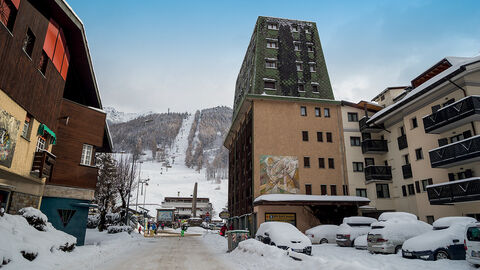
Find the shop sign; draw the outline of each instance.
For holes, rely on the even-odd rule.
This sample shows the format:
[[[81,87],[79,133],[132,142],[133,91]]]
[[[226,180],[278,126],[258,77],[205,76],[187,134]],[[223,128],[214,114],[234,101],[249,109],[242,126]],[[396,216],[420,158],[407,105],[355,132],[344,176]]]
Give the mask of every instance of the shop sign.
[[[271,221],[286,222],[296,226],[296,214],[294,213],[266,213],[265,216],[265,220],[266,222]]]

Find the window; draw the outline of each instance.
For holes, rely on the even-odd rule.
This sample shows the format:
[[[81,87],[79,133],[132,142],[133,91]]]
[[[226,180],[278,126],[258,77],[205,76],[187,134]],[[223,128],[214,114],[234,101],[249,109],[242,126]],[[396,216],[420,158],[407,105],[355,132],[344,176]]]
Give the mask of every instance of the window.
[[[84,144],[83,146],[81,159],[80,164],[89,166],[92,165],[93,147],[92,145]]]
[[[268,29],[271,30],[278,30],[278,24],[273,23],[269,23],[267,26]]]
[[[292,25],[292,32],[298,32],[298,25]]]
[[[443,107],[447,106],[454,103],[455,101],[455,100],[453,97],[451,100],[450,98],[447,102],[443,103]]]
[[[422,148],[417,148],[419,149],[415,149],[416,156],[416,160],[422,160],[423,158],[423,153]]]
[[[365,158],[365,167],[374,165],[375,164],[374,162],[374,158]]]
[[[10,32],[13,32],[13,29],[17,13],[18,6],[17,6],[10,0],[0,0],[0,22],[4,24]]]
[[[308,45],[307,48],[308,53],[309,52],[313,52],[314,51],[313,46],[314,45]]]
[[[319,142],[323,142],[323,132],[317,132],[317,141]]]
[[[418,125],[417,118],[415,117],[411,119],[412,130],[413,129],[418,127]]]
[[[305,90],[304,89],[304,85],[303,84],[299,84],[298,87],[298,91],[300,92],[304,92]]]
[[[46,139],[44,137],[40,136],[39,135],[37,139],[36,150],[34,151],[39,152],[43,151],[42,150],[46,149]]]
[[[271,81],[265,81],[264,84],[264,88],[267,89],[276,89],[276,87],[275,82]]]
[[[348,189],[348,185],[342,185],[343,189],[343,195],[349,196],[347,195],[349,195],[348,192],[349,194]]]
[[[433,182],[431,178],[427,179],[421,181],[422,185],[422,191],[425,192],[426,192],[426,187],[429,185],[433,184]]]
[[[276,49],[278,48],[277,43],[277,41],[267,40],[267,48],[271,48]]]
[[[277,68],[277,62],[273,60],[266,60],[266,68],[270,68],[275,69]]]
[[[378,198],[390,198],[389,189],[388,184],[376,184],[377,199]]]
[[[336,185],[332,185],[330,186],[331,188],[331,195],[337,195]]]
[[[37,69],[44,75],[45,75],[48,63],[48,57],[46,53],[42,49],[42,52],[38,65]]]
[[[296,63],[296,70],[299,71],[303,71],[303,68],[302,63]]]
[[[312,195],[312,193],[311,184],[307,184],[305,185],[306,195]]]
[[[330,169],[334,169],[334,159],[332,158],[328,158],[328,164]]]
[[[317,117],[321,117],[321,113],[320,108],[316,107],[315,108],[315,116]]]
[[[312,92],[318,93],[319,92],[318,89],[318,85],[312,85]]]
[[[385,100],[385,96],[383,94],[381,97],[381,101]]]
[[[304,157],[304,167],[306,168],[310,168],[310,158],[308,157]]]
[[[435,221],[434,216],[426,216],[427,222],[428,224],[432,225],[434,222]]]
[[[358,113],[348,112],[348,121],[351,122],[358,122]]]
[[[325,162],[324,158],[318,158],[319,166],[319,168],[325,168]]]
[[[353,137],[351,136],[350,138],[351,146],[360,146],[361,143],[360,138],[361,137]]]
[[[316,72],[316,65],[314,64],[310,64],[310,72]]]
[[[31,125],[31,117],[28,115],[27,115],[24,121],[24,124],[22,132],[22,137],[25,137],[23,138],[28,139],[30,137]]]
[[[402,185],[402,193],[403,197],[406,197],[407,195],[407,190],[405,185]]]
[[[353,162],[353,171],[356,172],[363,172],[363,162]]]
[[[27,55],[31,58],[35,42],[36,39],[34,34],[33,33],[30,28],[28,28],[25,39],[24,39],[23,43],[22,48]]]
[[[329,108],[324,108],[324,117],[325,117],[329,118],[330,116],[330,112]]]
[[[300,107],[301,111],[301,116],[307,116],[307,110],[305,106],[302,106]]]
[[[326,135],[327,142],[332,142],[332,133],[331,132],[327,132]]]
[[[365,189],[356,189],[356,196],[363,197],[367,197],[367,190]]]
[[[302,140],[304,141],[308,141],[309,140],[308,131],[302,131]]]
[[[408,184],[408,194],[411,195],[415,195],[414,185],[412,184]]]
[[[371,134],[369,133],[362,133],[362,140],[366,140],[371,139]]]
[[[404,163],[404,165],[406,165],[410,164],[409,159],[409,155],[407,154],[405,155],[403,155]]]
[[[419,181],[415,181],[415,185],[416,193],[420,193],[421,192],[420,187],[420,182]]]
[[[405,131],[404,126],[402,126],[399,128],[401,136],[405,135]]]
[[[296,51],[300,51],[301,49],[300,48],[300,44],[298,43],[294,43],[294,50]]]
[[[327,195],[327,185],[321,185],[321,195]]]

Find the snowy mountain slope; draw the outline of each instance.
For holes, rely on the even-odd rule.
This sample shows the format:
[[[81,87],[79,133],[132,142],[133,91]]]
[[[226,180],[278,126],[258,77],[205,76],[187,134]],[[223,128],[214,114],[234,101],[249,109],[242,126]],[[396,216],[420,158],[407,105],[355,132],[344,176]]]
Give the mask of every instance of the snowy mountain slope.
[[[119,111],[113,107],[105,107],[103,108],[107,115],[107,120],[111,123],[120,123],[127,122],[136,118],[143,115],[151,114],[154,112],[140,113],[128,113],[120,111]]]

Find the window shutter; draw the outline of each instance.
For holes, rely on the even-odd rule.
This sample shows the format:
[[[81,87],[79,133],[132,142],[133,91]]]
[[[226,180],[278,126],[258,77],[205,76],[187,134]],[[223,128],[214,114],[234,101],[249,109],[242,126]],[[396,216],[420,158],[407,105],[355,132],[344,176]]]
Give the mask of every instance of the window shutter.
[[[58,25],[52,20],[50,20],[47,30],[47,31],[44,44],[43,49],[47,55],[50,59],[53,59],[56,44],[59,31]]]
[[[55,47],[55,50],[53,58],[53,63],[57,70],[60,72],[62,67],[63,61],[65,54],[64,40],[63,31],[60,30],[60,34]]]
[[[68,72],[69,62],[70,56],[67,48],[65,48],[65,56],[63,60],[61,71],[61,75],[64,80],[66,80],[67,72]]]

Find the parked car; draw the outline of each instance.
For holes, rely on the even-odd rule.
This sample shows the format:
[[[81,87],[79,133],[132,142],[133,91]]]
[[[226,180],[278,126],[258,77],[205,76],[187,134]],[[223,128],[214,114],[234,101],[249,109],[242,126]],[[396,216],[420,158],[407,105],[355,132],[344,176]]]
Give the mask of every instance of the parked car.
[[[335,243],[336,239],[336,234],[339,227],[338,225],[321,225],[308,229],[305,233],[305,235],[311,240],[312,244],[320,244],[331,243]]]
[[[466,254],[466,260],[477,267],[480,267],[480,223],[474,223],[476,224],[471,224],[467,225],[465,232],[465,237],[464,242]]]
[[[342,223],[339,227],[336,237],[336,243],[340,246],[349,247],[353,247],[356,238],[362,235],[367,234],[370,229],[371,224],[377,221],[376,219],[368,217],[356,216],[348,217],[344,218]]]
[[[356,238],[354,245],[356,249],[365,250],[367,250],[368,246],[367,238],[367,234],[363,235],[362,235]]]
[[[257,231],[256,235],[256,239],[266,244],[272,245],[285,250],[290,249],[295,252],[304,253],[311,256],[312,248],[312,244],[309,238],[299,231],[296,227],[289,223],[281,222],[273,222],[265,222],[260,225]]]
[[[469,217],[445,217],[439,219],[433,223],[433,231],[428,232],[409,239],[404,242],[402,249],[402,256],[408,258],[417,258],[427,260],[435,260],[444,259],[461,260],[465,260],[465,252],[463,240],[466,226],[469,224],[477,222],[476,219]]]
[[[398,214],[388,213],[383,213],[379,218],[381,221],[371,224],[371,229],[367,237],[368,247],[367,249],[372,253],[396,253],[401,250],[403,244],[406,240],[432,230],[432,226],[424,222],[419,220],[412,214],[401,212],[395,212]]]

